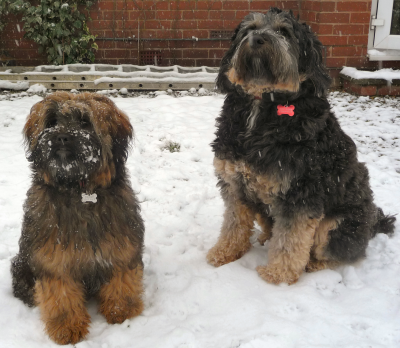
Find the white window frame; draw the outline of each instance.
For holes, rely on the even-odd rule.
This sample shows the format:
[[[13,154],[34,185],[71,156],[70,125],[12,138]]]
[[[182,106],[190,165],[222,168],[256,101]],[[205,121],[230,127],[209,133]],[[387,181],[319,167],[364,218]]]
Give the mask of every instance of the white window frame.
[[[371,61],[379,61],[400,60],[400,35],[390,35],[393,6],[393,0],[372,0],[370,28],[368,42],[368,56]]]

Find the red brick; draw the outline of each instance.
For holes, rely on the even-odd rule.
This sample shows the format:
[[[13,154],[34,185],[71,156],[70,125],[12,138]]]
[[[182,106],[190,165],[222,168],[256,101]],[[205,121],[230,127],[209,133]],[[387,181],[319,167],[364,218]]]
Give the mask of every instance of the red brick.
[[[360,12],[367,11],[367,5],[370,1],[357,2],[355,1],[346,1],[344,2],[337,2],[336,7],[337,11],[342,12]]]
[[[223,9],[226,10],[249,10],[249,2],[247,1],[229,1],[229,0],[223,2]]]
[[[317,13],[315,12],[308,12],[306,16],[305,17],[307,23],[314,22],[316,22],[317,17]]]
[[[169,8],[169,3],[171,2],[167,1],[159,1],[156,3],[156,7],[157,11],[166,10],[170,9]]]
[[[156,19],[156,11],[147,10],[145,11],[140,11],[140,19],[147,20]]]
[[[345,65],[349,66],[362,69],[376,69],[377,65],[376,62],[369,61],[369,59],[368,58],[364,56],[365,57],[351,57],[347,58],[347,64]]]
[[[314,2],[312,1],[303,1],[302,4],[302,8],[301,6],[302,11],[306,11],[313,10],[313,6]]]
[[[336,3],[334,2],[321,2],[320,5],[320,11],[325,12],[331,12],[335,11],[336,7]]]
[[[248,15],[248,14],[252,12],[251,11],[245,10],[238,10],[237,12],[236,10],[236,15],[234,19],[237,19],[238,21],[242,21],[244,17]],[[228,11],[223,11],[226,12]],[[226,20],[228,20],[227,18]]]
[[[160,21],[154,20],[147,20],[149,21],[144,21],[144,25],[146,30],[149,29],[161,29],[162,25],[161,27]]]
[[[356,25],[349,24],[347,25],[334,25],[333,30],[333,34],[336,35],[358,35],[363,34],[363,25],[359,25],[355,24]]]
[[[131,57],[133,58],[119,59],[118,58],[118,63],[117,63],[118,65],[123,64],[129,64],[138,65],[138,61],[137,57]]]
[[[108,50],[104,51],[104,58],[128,58],[129,56],[129,51],[125,50]]]
[[[110,1],[99,1],[97,5],[99,10],[114,10],[114,2]]]
[[[334,12],[330,13],[319,13],[317,16],[317,22],[326,24],[327,23],[349,23],[350,15],[347,13],[337,13]]]
[[[91,19],[94,20],[99,20],[103,19],[103,11],[96,10],[94,11],[90,11],[89,14]]]
[[[173,10],[195,10],[196,8],[196,1],[181,1],[177,0],[179,1],[171,1],[170,4],[170,9]]]
[[[197,27],[197,22],[195,21],[185,21],[181,20],[183,21],[179,21],[173,26],[177,29],[196,29]]]
[[[198,10],[196,11],[183,11],[183,18],[184,20],[197,19],[208,19],[209,13],[209,11],[206,11]],[[221,12],[222,13],[226,11]]]
[[[236,11],[210,11],[209,14],[209,18],[212,19],[216,19],[229,20],[236,19]]]
[[[351,23],[361,23],[366,24],[364,23],[369,23],[371,14],[367,12],[363,13],[351,13],[350,22]]]
[[[150,0],[152,1],[138,1],[140,8],[144,10],[155,10],[156,8],[156,1],[154,0]]]
[[[199,38],[208,38],[209,36],[209,31],[207,30],[198,30],[195,29],[191,30],[185,30],[184,33],[184,38],[192,38],[193,36]]]
[[[377,92],[377,95],[383,96],[384,95],[400,96],[400,87],[398,86],[385,86],[380,88],[379,88]]]
[[[145,42],[145,49],[155,50],[166,49],[169,47],[169,42],[165,40],[161,40],[159,41],[149,41]]]
[[[197,5],[197,10],[221,10],[222,8],[222,1],[196,1]]]
[[[129,13],[126,11],[103,11],[103,19],[106,20],[120,20],[125,18],[125,19],[129,18]]]
[[[202,20],[198,21],[198,28],[201,29],[225,29],[224,26],[224,22],[221,20],[213,20],[201,21]]]
[[[279,7],[285,10],[297,10],[299,6],[299,5],[298,1],[277,1],[277,7]]]
[[[204,58],[208,58],[208,50],[201,50],[193,49],[183,50],[183,58],[192,58],[197,59]]]
[[[113,21],[93,21],[90,27],[96,30],[97,29],[111,29],[113,26]]]
[[[221,49],[221,41],[217,40],[219,41],[198,41],[195,43],[195,47],[198,48],[217,48]],[[223,51],[227,51],[224,49],[223,47]]]
[[[168,49],[163,51],[162,54],[163,59],[166,58],[172,58],[176,59],[178,58],[182,58],[182,50],[174,50]]]
[[[170,47],[173,49],[180,49],[184,48],[189,49],[193,49],[194,45],[193,41],[170,41]]]
[[[129,20],[134,21],[135,21],[140,18],[141,12],[142,11],[138,11],[134,10],[136,11],[129,11]]]
[[[323,45],[328,46],[342,46],[347,44],[347,36],[319,36],[319,40],[321,41]]]
[[[213,58],[214,60],[214,58],[221,59],[224,55],[224,54],[226,51],[222,49],[210,49],[209,52],[209,58]]]
[[[316,28],[318,29],[314,29],[312,25],[313,32],[314,31],[320,35],[329,35],[333,33],[333,25],[329,24],[321,24]]]
[[[140,35],[140,39],[152,38],[156,38],[157,36],[157,30],[141,30]]]
[[[157,30],[156,33],[156,37],[159,38],[182,38],[182,31],[178,30]]]
[[[99,48],[99,50],[110,49],[114,49],[115,45],[115,43],[114,41],[96,40],[96,42]]]
[[[231,20],[233,21],[227,20],[225,20],[224,19],[222,28],[225,30],[232,30],[234,29],[240,24],[241,20],[241,19],[237,20]]]
[[[170,11],[164,10],[166,11],[157,11],[157,17],[158,19],[173,20],[178,20],[182,19],[182,11]]]
[[[220,42],[221,44],[221,48],[224,48],[226,51],[231,45],[231,41],[229,40],[230,41],[226,40],[224,40]]]
[[[348,37],[348,44],[351,45],[367,45],[368,43],[368,37],[367,35],[363,35],[357,36],[352,35]]]
[[[271,7],[275,7],[276,5],[276,1],[251,1],[250,4],[250,8],[248,8],[252,11],[260,11],[264,12],[268,11]]]
[[[135,49],[137,50],[138,45],[137,41],[116,41],[115,44],[115,48],[118,49]]]
[[[362,52],[360,47],[358,46],[345,46],[343,47],[333,47],[332,50],[332,56],[335,57],[344,57],[359,56],[361,53]]]
[[[326,66],[329,67],[342,67],[346,65],[346,59],[344,58],[329,58],[329,56],[326,60]]]

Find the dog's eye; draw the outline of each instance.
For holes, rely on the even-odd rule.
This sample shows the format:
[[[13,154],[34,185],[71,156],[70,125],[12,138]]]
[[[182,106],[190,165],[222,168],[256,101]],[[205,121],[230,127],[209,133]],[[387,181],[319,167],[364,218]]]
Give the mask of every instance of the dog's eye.
[[[53,118],[55,119],[50,119],[46,124],[46,128],[52,128],[56,126],[57,124],[57,119]]]
[[[278,32],[284,36],[286,37],[290,37],[290,35],[289,31],[285,28],[280,28]]]
[[[88,120],[82,119],[80,122],[82,128],[89,128],[90,126],[90,122]]]

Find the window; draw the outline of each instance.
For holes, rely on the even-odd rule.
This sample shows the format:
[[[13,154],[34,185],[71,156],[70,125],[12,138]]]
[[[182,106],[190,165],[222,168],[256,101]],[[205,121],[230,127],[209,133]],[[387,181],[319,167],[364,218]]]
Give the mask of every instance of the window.
[[[368,55],[370,60],[400,60],[400,0],[372,0],[371,23],[368,48]]]

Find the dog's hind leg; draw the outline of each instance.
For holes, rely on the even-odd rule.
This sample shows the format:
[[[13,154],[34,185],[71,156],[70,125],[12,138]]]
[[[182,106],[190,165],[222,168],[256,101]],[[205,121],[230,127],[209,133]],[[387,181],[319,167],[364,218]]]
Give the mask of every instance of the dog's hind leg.
[[[314,219],[306,217],[297,216],[290,222],[277,218],[274,223],[272,236],[269,245],[268,258],[269,262],[267,266],[261,266],[257,267],[257,271],[262,278],[268,282],[278,284],[284,282],[291,284],[296,282],[305,268],[310,258],[310,251],[313,244],[315,231],[320,219]]]
[[[272,218],[268,216],[264,216],[258,213],[255,215],[257,223],[259,224],[262,229],[262,233],[260,234],[258,238],[258,242],[262,245],[264,245],[266,241],[270,239],[272,234],[273,220]]]
[[[333,230],[338,227],[338,223],[335,219],[329,218],[324,218],[319,224],[316,230],[314,238],[314,245],[312,246],[310,258],[305,268],[306,272],[313,272],[324,269],[329,268],[334,268],[338,266],[339,262],[332,260],[328,259],[325,251],[329,241],[329,232]]]
[[[255,214],[250,208],[231,196],[226,202],[226,209],[224,215],[224,219],[219,238],[215,246],[207,253],[207,261],[212,265],[217,267],[236,260],[245,254],[251,247],[250,238],[252,234],[252,229],[254,225]]]
[[[128,319],[138,315],[143,311],[143,301],[142,303],[143,286],[142,282],[143,276],[143,269],[141,265],[137,265],[133,270],[128,268],[124,269],[114,269],[112,278],[106,283],[102,285],[99,294],[100,303],[99,310],[105,317],[109,324],[121,323]]]
[[[44,277],[36,282],[35,287],[35,301],[40,310],[42,319],[45,324],[46,331],[52,340],[59,344],[75,344],[82,340],[87,335],[90,322],[90,317],[85,307],[85,297],[83,285],[76,282],[68,276],[54,276],[52,277]]]
[[[29,306],[34,306],[34,290],[35,280],[34,275],[27,261],[27,256],[24,256],[20,253],[12,259],[11,264],[12,281],[12,285],[14,296],[20,299]]]

